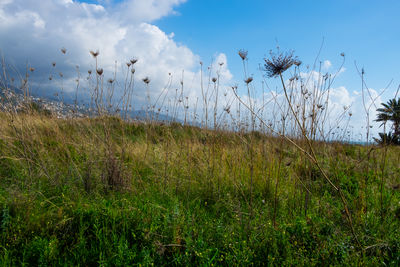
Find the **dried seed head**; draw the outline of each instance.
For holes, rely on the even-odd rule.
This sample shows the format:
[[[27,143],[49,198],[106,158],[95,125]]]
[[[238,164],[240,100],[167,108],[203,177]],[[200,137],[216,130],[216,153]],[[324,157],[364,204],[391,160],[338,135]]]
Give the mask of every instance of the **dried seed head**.
[[[61,47],[61,51],[64,55],[65,53],[66,55],[67,49],[63,47],[62,49]]]
[[[53,79],[51,75],[50,75],[48,79],[51,81]]]
[[[286,53],[282,53],[278,52],[278,54],[271,52],[270,53],[271,58],[269,59],[265,58],[264,70],[266,73],[268,77],[275,77],[281,74],[291,67],[297,60],[293,55],[293,51],[290,51]]]
[[[97,50],[95,51],[97,52],[95,52],[91,50],[90,49],[90,54],[95,58],[99,55],[99,51]]]
[[[32,67],[31,66],[29,70],[32,72],[36,71],[34,70],[36,69]]]
[[[145,84],[149,84],[150,83],[150,79],[147,77],[146,77],[142,80]]]
[[[132,65],[133,65],[138,62],[138,59],[134,58],[133,57],[130,61]]]
[[[302,64],[302,61],[298,60],[295,60],[294,63],[294,65],[299,66]]]
[[[97,74],[101,76],[103,74],[103,70],[104,69],[100,68],[96,70]]]
[[[92,74],[92,70],[88,70],[88,74],[91,75]]]
[[[340,56],[345,57],[345,53],[343,51],[340,55]]]
[[[213,77],[212,80],[213,83],[216,83],[217,79],[216,77]]]
[[[241,60],[246,60],[247,59],[248,51],[242,49],[238,51],[239,56],[243,59]]]
[[[351,117],[353,115],[352,112],[349,112],[349,116]]]
[[[247,84],[251,83],[253,81],[253,77],[250,77],[246,79],[245,82]]]
[[[61,72],[59,72],[59,76],[62,78],[63,77],[63,73]]]
[[[56,66],[56,62],[52,62],[52,66],[55,67]]]
[[[224,62],[220,62],[219,65],[219,66],[223,66],[224,64]]]
[[[135,68],[132,68],[131,71],[132,74],[136,73],[135,72]]]
[[[323,106],[320,104],[318,104],[317,107],[319,109],[321,109]]]
[[[126,64],[128,68],[132,65],[131,62],[127,62]]]
[[[109,80],[108,78],[108,83],[112,84],[114,81],[114,80],[110,78]]]

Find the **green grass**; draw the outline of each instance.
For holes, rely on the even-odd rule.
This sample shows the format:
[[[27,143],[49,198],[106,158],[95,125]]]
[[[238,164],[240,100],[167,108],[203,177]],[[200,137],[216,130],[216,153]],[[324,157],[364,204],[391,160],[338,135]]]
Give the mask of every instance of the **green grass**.
[[[150,265],[267,265],[271,266],[294,265],[375,266],[379,265],[398,266],[400,259],[400,191],[391,187],[400,183],[400,148],[387,147],[386,167],[382,168],[384,148],[370,148],[354,145],[315,143],[315,147],[322,166],[334,183],[340,186],[346,198],[360,245],[356,241],[347,222],[340,197],[325,181],[317,168],[305,160],[299,151],[277,138],[264,136],[258,133],[246,134],[208,131],[193,127],[184,127],[178,124],[166,125],[129,124],[115,118],[60,120],[46,116],[20,114],[11,121],[6,114],[0,114],[0,261],[2,265],[53,266],[57,265],[78,266],[100,265],[109,266]]]

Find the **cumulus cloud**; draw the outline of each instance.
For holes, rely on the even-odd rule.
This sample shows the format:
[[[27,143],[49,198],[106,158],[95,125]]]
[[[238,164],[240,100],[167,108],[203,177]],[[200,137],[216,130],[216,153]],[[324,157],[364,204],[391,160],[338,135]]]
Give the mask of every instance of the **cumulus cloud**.
[[[140,22],[150,22],[170,14],[175,14],[173,7],[186,2],[186,0],[132,0],[130,1],[124,1],[117,5],[114,9],[116,14],[123,19],[127,19],[131,21]]]
[[[140,59],[135,66],[136,71],[135,75],[139,81],[146,76],[151,78],[150,90],[152,95],[157,96],[169,81],[170,77],[174,77],[172,87],[178,87],[181,79],[180,74],[185,69],[185,80],[192,80],[199,79],[198,72],[200,58],[187,47],[176,43],[173,38],[173,33],[166,33],[152,23],[156,20],[175,13],[174,8],[187,0],[145,0],[99,1],[97,5],[68,0],[0,0],[0,47],[1,51],[8,61],[22,72],[27,62],[35,68],[35,76],[48,77],[50,71],[56,77],[59,72],[63,73],[63,84],[66,91],[73,90],[76,77],[75,65],[79,65],[82,74],[95,68],[95,60],[89,55],[90,50],[99,50],[98,63],[104,70],[105,78],[112,78],[117,68],[117,78],[123,79],[126,69],[125,62],[134,57]],[[39,87],[49,90],[55,85],[59,86],[60,82],[53,79],[53,85],[41,83]],[[221,77],[228,81],[232,76],[224,65]],[[138,83],[137,95],[143,99],[143,83]],[[193,95],[199,95],[198,88],[193,85],[194,92],[187,92]],[[222,53],[217,59],[226,63],[226,58]],[[67,49],[66,55],[59,51],[63,46]],[[56,69],[52,71],[51,62],[56,62]]]
[[[329,60],[325,60],[323,63],[322,69],[323,68],[324,70],[328,70],[332,65],[332,64]]]

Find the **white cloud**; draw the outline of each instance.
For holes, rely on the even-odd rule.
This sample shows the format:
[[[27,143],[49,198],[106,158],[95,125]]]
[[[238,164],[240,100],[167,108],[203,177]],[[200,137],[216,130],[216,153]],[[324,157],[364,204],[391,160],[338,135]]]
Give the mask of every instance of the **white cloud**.
[[[140,59],[135,66],[138,80],[148,75],[151,79],[151,89],[155,95],[159,93],[168,80],[168,73],[177,74],[184,70],[194,76],[200,60],[190,49],[183,45],[177,44],[173,39],[173,34],[167,34],[150,22],[174,13],[174,7],[185,2],[185,0],[127,0],[117,3],[113,1],[107,1],[102,4],[90,4],[69,0],[0,0],[0,50],[9,62],[23,72],[26,62],[36,68],[35,74],[48,78],[52,62],[57,62],[55,73],[64,72],[65,85],[67,80],[72,81],[76,78],[75,65],[79,65],[82,73],[86,73],[88,69],[94,69],[95,61],[89,54],[89,50],[100,50],[99,64],[104,70],[106,78],[112,77],[115,67],[116,60],[118,75],[123,76],[121,66],[125,66],[125,62],[134,57]],[[64,56],[59,50],[63,47],[67,48],[67,52]]]
[[[132,0],[130,1],[124,1],[119,4],[114,8],[115,12],[120,18],[125,19],[136,22],[150,22],[170,14],[177,14],[172,8],[187,1],[185,0]]]
[[[322,69],[323,68],[325,70],[331,69],[329,68],[333,65],[332,64],[329,60],[325,60],[323,63]]]

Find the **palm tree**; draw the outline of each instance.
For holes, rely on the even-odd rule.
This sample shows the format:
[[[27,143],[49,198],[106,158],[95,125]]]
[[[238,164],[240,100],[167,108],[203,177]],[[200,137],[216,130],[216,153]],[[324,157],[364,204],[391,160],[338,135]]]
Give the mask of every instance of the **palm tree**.
[[[380,140],[376,138],[375,139],[376,142],[382,144],[387,144],[400,145],[400,99],[393,98],[386,103],[382,103],[382,108],[377,108],[378,114],[377,119],[374,121],[383,122],[380,126],[384,125],[386,128],[386,123],[391,122],[393,131],[389,131],[388,133],[379,133]]]
[[[388,133],[379,133],[379,135],[380,139],[376,138],[373,139],[379,144],[386,145],[390,144],[395,145],[400,145],[400,137],[397,135],[395,135],[390,132]]]
[[[391,122],[392,124],[393,133],[392,138],[388,138],[390,139],[394,138],[396,140],[399,136],[400,138],[400,98],[397,99],[393,98],[386,103],[382,103],[382,108],[377,109],[378,113],[376,121],[378,122],[382,122],[381,126],[386,124],[387,122]],[[382,138],[383,134],[381,137]]]

